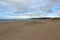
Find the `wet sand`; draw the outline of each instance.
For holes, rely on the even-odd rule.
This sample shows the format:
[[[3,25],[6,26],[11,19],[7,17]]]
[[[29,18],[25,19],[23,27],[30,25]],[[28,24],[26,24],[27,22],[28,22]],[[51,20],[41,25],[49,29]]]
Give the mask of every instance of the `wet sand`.
[[[1,22],[0,25],[0,40],[60,40],[60,19],[58,20],[50,20],[46,19],[48,20],[44,19],[42,20],[30,20],[26,21],[25,19],[25,21],[21,21],[11,22]]]

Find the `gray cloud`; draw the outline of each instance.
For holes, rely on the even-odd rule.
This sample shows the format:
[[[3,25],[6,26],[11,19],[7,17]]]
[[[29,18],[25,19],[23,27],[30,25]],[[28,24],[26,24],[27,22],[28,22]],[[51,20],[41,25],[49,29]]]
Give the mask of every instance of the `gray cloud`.
[[[60,3],[60,0],[0,0],[0,5],[7,7],[9,11],[11,11],[15,13],[16,14],[25,13],[33,13],[31,15],[34,13],[32,12],[40,13],[40,14],[44,13],[44,14],[47,13],[51,13],[52,12],[51,9],[53,7]],[[39,11],[43,11],[41,12],[37,12]],[[36,11],[37,9],[38,11]],[[39,14],[38,14],[38,15],[39,15]]]

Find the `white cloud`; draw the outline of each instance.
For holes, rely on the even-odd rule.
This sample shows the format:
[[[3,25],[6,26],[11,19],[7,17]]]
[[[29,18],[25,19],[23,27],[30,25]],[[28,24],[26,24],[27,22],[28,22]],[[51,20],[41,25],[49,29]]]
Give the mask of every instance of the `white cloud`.
[[[0,5],[6,6],[10,8],[10,9],[15,11],[27,8],[36,9],[37,9],[43,6],[46,6],[48,2],[46,1],[48,0],[0,0]]]
[[[43,16],[49,12],[51,12],[51,7],[54,6],[60,2],[60,1],[58,2],[59,1],[49,0],[0,0],[0,5],[7,7],[7,10],[9,11],[3,10],[5,9],[1,10],[0,11],[0,12],[4,11],[8,12],[11,11],[12,12],[11,15],[10,16],[7,17],[6,15],[6,18],[30,18],[31,16],[34,17],[38,17]],[[20,17],[21,14],[25,14],[21,16]],[[14,13],[14,16],[11,16],[13,15]],[[7,13],[8,14],[9,14],[11,13]],[[6,13],[5,13],[5,14],[6,14]]]
[[[10,16],[4,15],[4,17],[0,18],[1,19],[24,19],[35,18],[39,18],[39,16],[14,16],[8,15]]]
[[[41,8],[39,7],[43,8],[43,10],[47,9],[48,11],[51,6],[54,6],[56,2],[56,4],[60,3],[60,1],[58,0],[0,0],[0,5],[4,5],[11,8],[11,10],[16,10],[14,11],[26,8],[33,8],[31,9],[37,8]],[[47,6],[48,6],[48,7],[47,8]],[[50,6],[50,7],[49,7],[49,6]]]
[[[4,17],[0,18],[1,19],[24,19],[31,18],[31,16],[14,16],[8,15],[10,16],[4,15]]]

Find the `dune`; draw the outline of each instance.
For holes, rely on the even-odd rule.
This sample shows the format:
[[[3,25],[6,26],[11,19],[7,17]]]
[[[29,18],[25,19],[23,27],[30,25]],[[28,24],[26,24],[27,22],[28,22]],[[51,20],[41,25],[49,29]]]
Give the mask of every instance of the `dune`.
[[[41,19],[34,20],[36,19],[32,20],[28,20],[26,21],[27,20],[23,21],[9,22],[0,22],[0,40],[60,40],[60,19],[57,20],[55,19],[56,20],[44,19],[39,20]]]

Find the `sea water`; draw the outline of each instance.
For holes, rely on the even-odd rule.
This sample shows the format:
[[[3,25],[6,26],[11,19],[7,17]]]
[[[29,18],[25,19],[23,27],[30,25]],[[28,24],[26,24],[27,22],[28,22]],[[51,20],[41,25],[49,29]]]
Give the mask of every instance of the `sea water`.
[[[20,21],[30,20],[32,19],[0,19],[0,22],[9,22]]]

